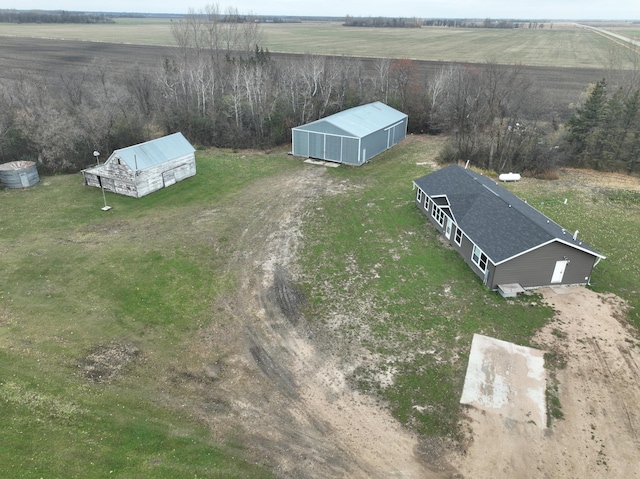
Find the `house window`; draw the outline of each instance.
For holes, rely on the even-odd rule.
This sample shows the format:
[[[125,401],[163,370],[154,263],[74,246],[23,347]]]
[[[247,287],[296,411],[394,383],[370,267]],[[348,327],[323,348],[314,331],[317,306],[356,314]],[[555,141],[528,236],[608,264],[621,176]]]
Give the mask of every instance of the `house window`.
[[[454,238],[455,242],[458,246],[461,246],[462,242],[462,230],[456,226],[456,230]]]
[[[424,206],[426,211],[427,211],[428,213],[430,204],[429,197],[425,195]]]
[[[417,195],[417,202],[420,203],[422,202],[422,190],[418,188]]]
[[[441,227],[444,225],[444,221],[445,215],[443,210],[434,204],[432,215],[433,217],[436,221]]]
[[[472,260],[474,264],[475,264],[479,267],[482,272],[486,271],[487,263],[488,259],[486,255],[482,251],[481,249],[474,245],[472,256]]]

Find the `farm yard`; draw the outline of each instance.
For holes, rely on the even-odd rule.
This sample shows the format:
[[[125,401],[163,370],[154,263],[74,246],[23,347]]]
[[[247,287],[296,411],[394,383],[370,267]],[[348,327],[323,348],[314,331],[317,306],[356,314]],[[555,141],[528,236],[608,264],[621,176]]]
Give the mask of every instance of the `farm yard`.
[[[199,175],[139,200],[108,194],[111,212],[102,212],[99,191],[83,186],[79,175],[51,176],[32,189],[2,191],[2,322],[1,405],[7,425],[0,435],[2,469],[22,478],[45,469],[54,477],[144,476],[169,477],[186,473],[218,477],[265,477],[270,470],[277,477],[387,477],[402,470],[411,477],[452,477],[472,466],[475,453],[459,401],[471,336],[477,332],[563,354],[571,337],[584,355],[594,343],[567,315],[552,320],[555,299],[535,293],[509,302],[486,290],[454,251],[444,246],[413,204],[412,179],[427,171],[441,140],[413,136],[361,169],[312,167],[288,156],[284,150],[265,152],[211,150],[197,152]],[[625,364],[638,364],[639,341],[624,325],[627,313],[636,319],[638,267],[635,255],[622,256],[639,232],[638,183],[593,185],[603,176],[567,171],[555,183],[529,179],[512,187],[551,216],[584,231],[584,237],[610,255],[593,274],[597,290],[566,296],[603,312],[599,325],[617,334],[608,344],[624,346],[623,361],[609,364],[611,376],[590,390],[605,395]],[[624,467],[608,433],[636,448],[637,416],[630,416],[626,434],[612,418],[613,408],[602,422],[598,406],[590,403],[606,465],[584,475]],[[565,437],[590,447],[591,431],[576,431],[568,419],[554,421],[547,435],[537,439],[551,457],[541,471],[569,471],[584,461],[568,452],[554,462],[553,439],[568,427],[573,432]],[[558,370],[562,408],[566,418],[582,398],[562,395],[590,379],[572,371],[574,356],[567,349],[566,368]],[[597,307],[606,291],[617,291],[631,306],[609,300]],[[627,213],[610,220],[610,211],[623,200]],[[627,385],[627,405],[637,391],[637,383]],[[548,200],[570,197],[566,206]],[[470,428],[483,432],[476,417]]]
[[[445,138],[412,135],[361,168],[324,168],[292,158],[285,147],[262,151],[209,148],[196,151],[197,175],[139,200],[106,193],[112,210],[104,213],[100,191],[83,186],[80,174],[45,176],[36,187],[0,192],[0,370],[0,471],[11,477],[139,477],[351,477],[634,477],[639,442],[640,360],[637,238],[640,233],[640,180],[629,176],[571,169],[560,170],[558,180],[523,179],[506,187],[607,255],[595,269],[591,287],[559,292],[544,288],[508,301],[486,288],[415,207],[411,181],[433,170]],[[474,332],[542,349],[551,376],[549,427],[478,413],[459,404],[471,341]],[[0,35],[3,76],[32,65],[44,75],[91,62],[96,56],[118,65],[133,57],[160,62],[166,47],[13,38]],[[598,70],[530,67],[555,83],[562,104],[574,102]],[[39,61],[27,62],[19,51],[26,48]]]

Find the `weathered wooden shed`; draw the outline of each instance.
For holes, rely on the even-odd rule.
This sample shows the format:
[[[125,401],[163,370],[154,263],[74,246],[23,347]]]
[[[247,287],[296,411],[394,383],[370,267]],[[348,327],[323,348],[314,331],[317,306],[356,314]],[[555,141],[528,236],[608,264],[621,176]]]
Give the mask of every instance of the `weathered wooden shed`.
[[[82,171],[85,185],[98,187],[102,187],[108,191],[138,198],[173,184],[196,174],[195,149],[180,132],[153,140],[114,151],[104,163]]]
[[[417,192],[415,200],[417,205],[428,217],[433,225],[441,231],[454,249],[458,251],[476,274],[481,277],[486,286],[505,295],[525,289],[549,285],[588,284],[594,267],[604,256],[580,239],[577,232],[571,233],[487,177],[456,165],[451,165],[413,181]]]
[[[408,116],[380,102],[375,102],[346,110],[313,122],[292,129],[292,155],[354,165],[360,165],[393,146],[406,137]]]

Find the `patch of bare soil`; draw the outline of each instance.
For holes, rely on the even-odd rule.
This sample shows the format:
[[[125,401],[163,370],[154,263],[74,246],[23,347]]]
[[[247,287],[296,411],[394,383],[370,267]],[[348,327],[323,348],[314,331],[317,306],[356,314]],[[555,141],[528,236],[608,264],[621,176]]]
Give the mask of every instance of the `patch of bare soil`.
[[[115,378],[131,363],[140,357],[140,350],[136,347],[132,345],[121,343],[114,343],[106,345],[101,345],[97,346],[91,350],[80,366],[81,374],[92,381],[97,382],[107,382]]]
[[[313,328],[299,314],[299,306],[306,300],[296,285],[298,271],[296,251],[301,238],[301,216],[318,195],[345,188],[344,184],[332,184],[324,167],[310,166],[300,171],[261,181],[258,192],[252,187],[252,210],[232,204],[227,211],[218,211],[214,214],[222,214],[237,218],[238,231],[232,240],[234,252],[226,267],[235,273],[238,288],[215,304],[215,313],[219,319],[210,327],[204,329],[188,354],[197,356],[202,366],[182,375],[193,394],[184,402],[200,419],[206,422],[219,440],[224,442],[231,437],[242,444],[254,461],[268,466],[282,478],[397,478],[452,477],[455,471],[428,452],[428,448],[414,435],[406,430],[375,400],[352,389],[346,379],[348,374],[331,345],[315,341]]]
[[[603,296],[582,287],[571,287],[558,293],[549,287],[540,290],[546,301],[557,311],[553,321],[540,331],[535,340],[542,349],[560,354],[566,363],[565,367],[556,371],[559,398],[564,418],[553,422],[551,427],[543,430],[533,424],[506,419],[497,414],[486,413],[473,408],[468,409],[468,425],[471,431],[470,442],[466,453],[453,461],[466,478],[513,478],[517,477],[538,478],[640,478],[640,343],[628,325],[619,319],[624,317],[624,303],[614,295]]]

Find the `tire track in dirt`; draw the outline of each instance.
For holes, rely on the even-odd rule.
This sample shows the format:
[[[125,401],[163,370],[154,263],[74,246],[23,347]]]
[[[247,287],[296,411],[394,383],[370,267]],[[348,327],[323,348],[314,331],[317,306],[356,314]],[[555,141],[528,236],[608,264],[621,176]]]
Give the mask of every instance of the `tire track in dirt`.
[[[234,243],[235,256],[230,259],[226,269],[235,272],[239,282],[236,291],[216,305],[232,320],[223,328],[216,327],[202,336],[215,339],[207,346],[212,347],[223,338],[229,353],[224,361],[225,374],[216,383],[218,393],[231,408],[226,414],[202,415],[220,439],[234,432],[255,461],[270,466],[280,477],[312,479],[319,478],[398,478],[451,477],[454,471],[445,465],[431,466],[427,463],[418,438],[404,429],[374,400],[351,389],[330,351],[320,349],[313,343],[313,333],[301,318],[297,307],[305,298],[295,285],[297,272],[296,250],[301,240],[301,216],[314,199],[326,192],[331,183],[323,168],[311,166],[274,178],[261,180],[260,191],[252,191],[252,208],[249,212],[239,207],[228,214],[237,214],[241,231]]]

